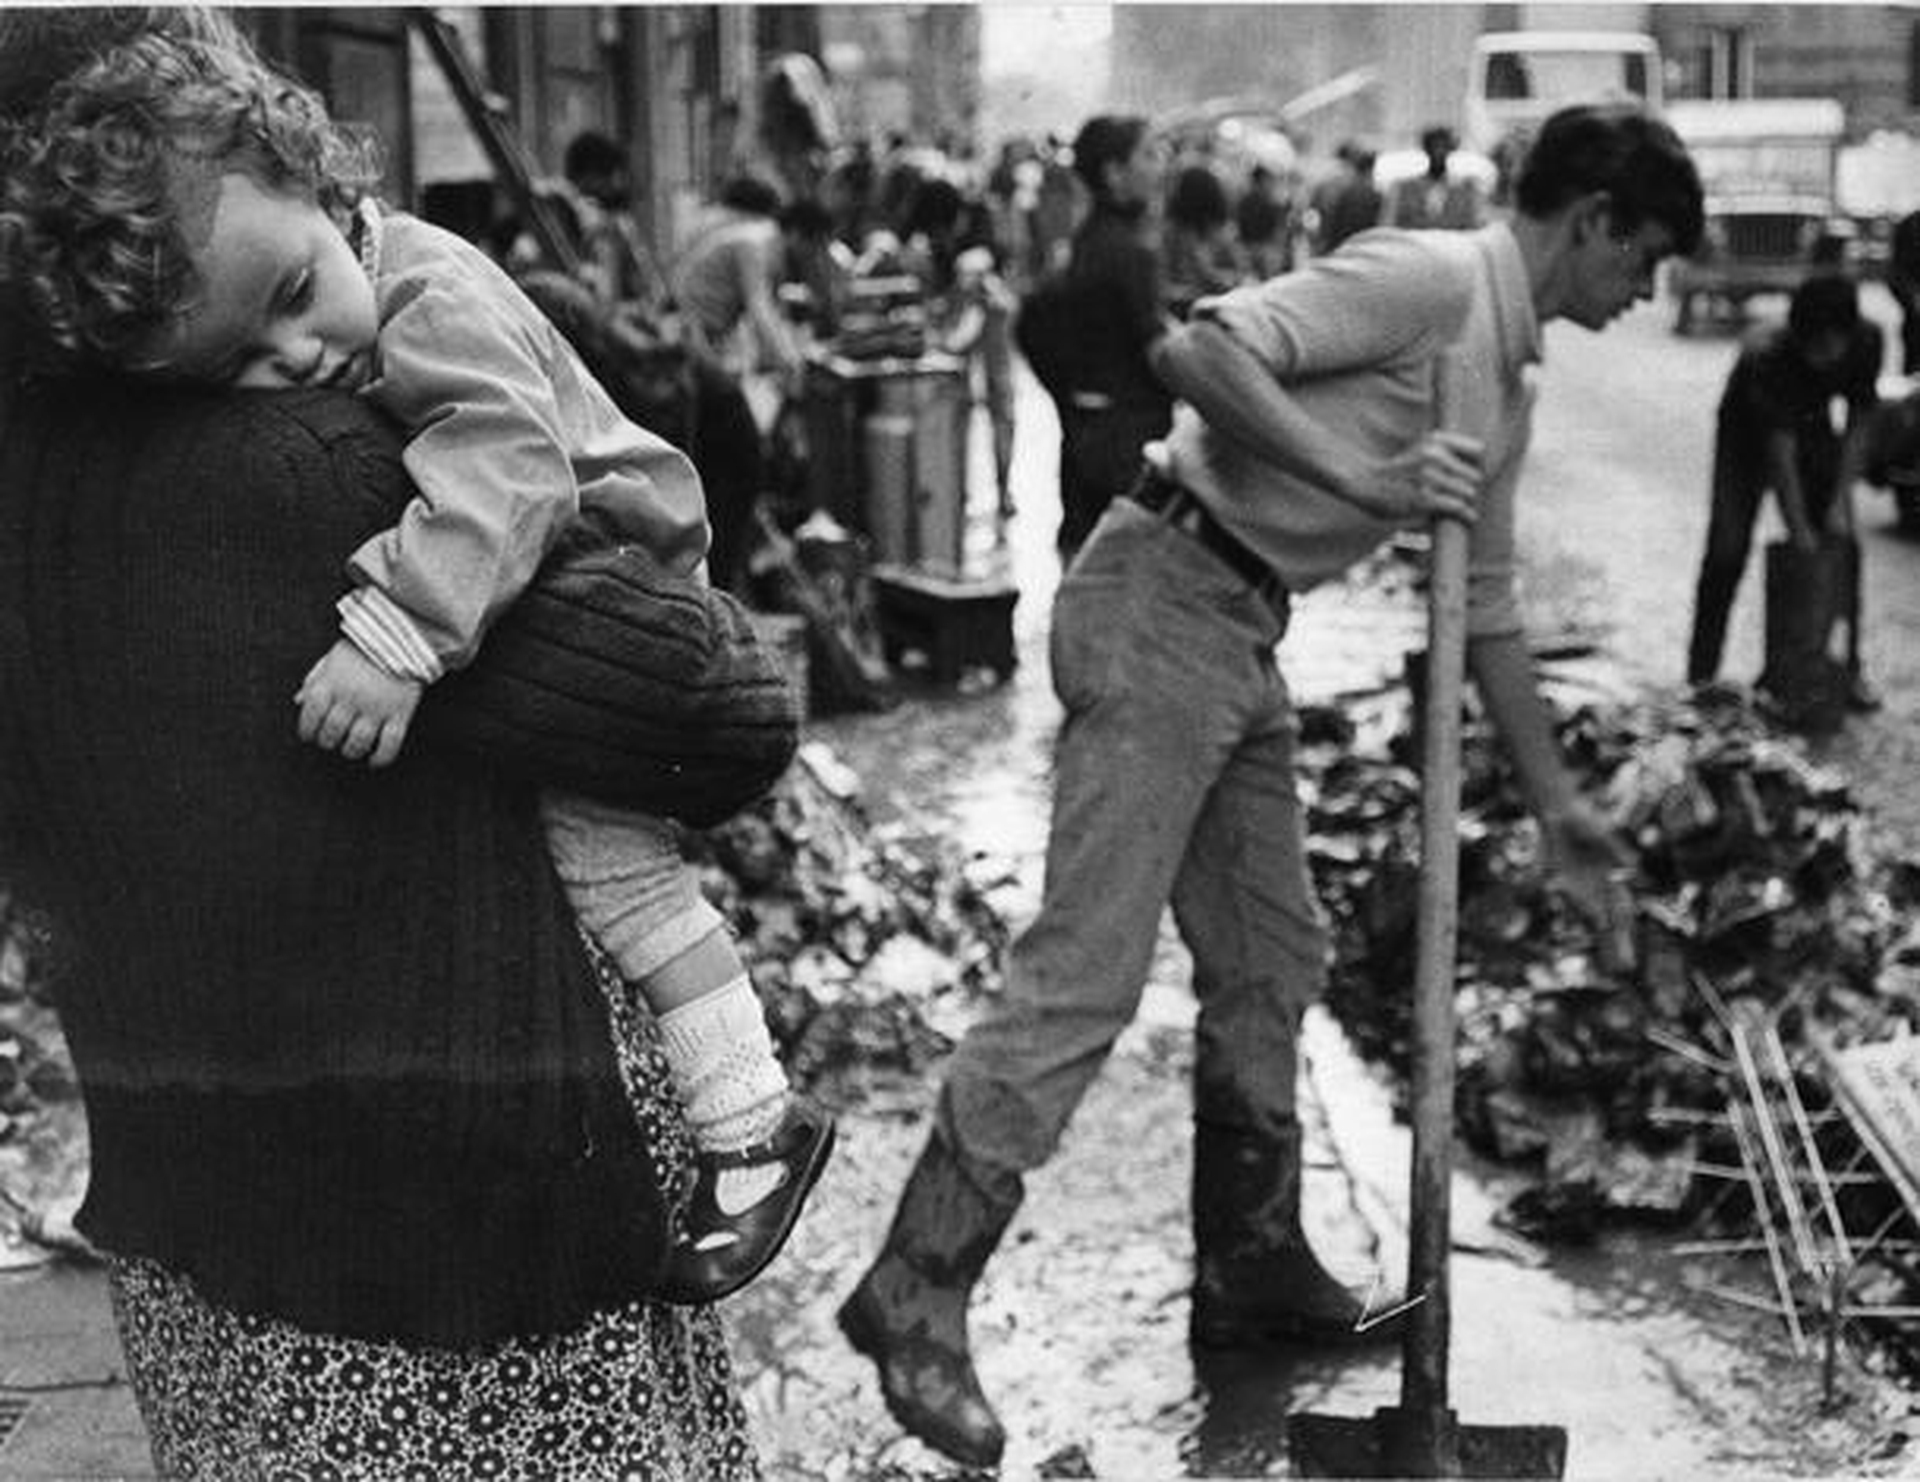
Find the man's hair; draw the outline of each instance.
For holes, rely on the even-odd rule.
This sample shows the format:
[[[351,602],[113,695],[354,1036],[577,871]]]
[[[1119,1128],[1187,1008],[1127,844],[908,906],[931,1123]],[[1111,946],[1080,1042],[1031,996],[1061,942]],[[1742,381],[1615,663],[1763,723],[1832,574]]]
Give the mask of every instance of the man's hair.
[[[907,236],[923,234],[931,238],[954,231],[959,226],[966,211],[966,200],[959,187],[947,179],[935,177],[921,180],[914,185],[902,217],[902,233]]]
[[[1167,220],[1196,232],[1205,232],[1224,225],[1232,218],[1231,204],[1225,187],[1211,168],[1196,164],[1184,168],[1179,172],[1166,204]]]
[[[1599,191],[1607,193],[1613,232],[1627,236],[1649,221],[1664,226],[1673,237],[1675,251],[1687,255],[1697,246],[1703,229],[1703,196],[1700,178],[1683,144],[1671,128],[1632,104],[1578,105],[1558,111],[1546,120],[1528,151],[1515,185],[1515,202],[1521,213],[1537,219],[1549,217],[1583,196]]]
[[[1805,280],[1794,292],[1788,309],[1787,322],[1789,335],[1796,343],[1805,345],[1831,334],[1851,335],[1860,323],[1860,312],[1856,287],[1850,279],[1834,274],[1820,274]]]
[[[628,168],[628,155],[618,142],[603,133],[589,130],[576,135],[566,147],[563,158],[563,173],[569,181],[577,182],[584,177],[617,175]]]
[[[173,319],[192,308],[202,285],[192,265],[187,231],[199,231],[223,174],[241,173],[268,190],[303,192],[327,210],[346,213],[375,175],[371,148],[336,129],[316,93],[271,70],[232,29],[209,40],[179,31],[141,33],[100,50],[52,87],[38,107],[8,119],[0,139],[0,286],[7,288],[35,356],[55,369],[128,368]]]
[[[1106,165],[1125,164],[1138,149],[1148,130],[1148,120],[1137,115],[1095,115],[1084,123],[1072,143],[1072,169],[1096,196],[1104,198],[1108,192],[1105,176]]]
[[[731,178],[722,185],[716,198],[721,206],[751,214],[770,217],[776,217],[781,207],[780,193],[771,183],[757,176],[742,175]]]
[[[1458,147],[1458,137],[1450,127],[1443,125],[1436,125],[1426,129],[1421,133],[1419,141],[1421,152],[1429,154],[1441,149],[1450,152]]]

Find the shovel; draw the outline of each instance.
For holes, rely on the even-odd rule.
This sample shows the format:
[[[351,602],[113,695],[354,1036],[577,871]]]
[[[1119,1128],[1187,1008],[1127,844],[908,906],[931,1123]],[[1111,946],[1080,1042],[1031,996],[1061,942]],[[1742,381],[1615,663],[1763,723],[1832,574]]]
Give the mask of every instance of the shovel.
[[[1287,1422],[1293,1474],[1316,1477],[1421,1477],[1560,1478],[1564,1473],[1568,1434],[1558,1426],[1466,1426],[1456,1420],[1448,1395],[1450,1190],[1454,1089],[1454,981],[1456,956],[1462,688],[1465,656],[1468,529],[1458,520],[1440,519],[1432,530],[1428,664],[1424,729],[1418,946],[1413,1019],[1412,1160],[1406,1323],[1403,1342],[1400,1404],[1361,1418],[1303,1413]],[[1472,372],[1450,351],[1436,365],[1435,397],[1442,428],[1468,425],[1460,412]]]

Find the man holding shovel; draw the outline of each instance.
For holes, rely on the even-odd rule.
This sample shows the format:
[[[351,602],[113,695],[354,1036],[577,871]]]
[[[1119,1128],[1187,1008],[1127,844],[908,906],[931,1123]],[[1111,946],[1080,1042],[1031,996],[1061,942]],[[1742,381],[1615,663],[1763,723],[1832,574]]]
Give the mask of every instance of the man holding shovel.
[[[1471,233],[1372,231],[1294,273],[1199,304],[1192,323],[1161,341],[1155,369],[1187,403],[1130,496],[1110,509],[1058,592],[1052,622],[1053,683],[1064,704],[1043,907],[1012,951],[1005,995],[971,1030],[950,1064],[932,1137],[910,1177],[882,1252],[841,1311],[843,1329],[878,1366],[888,1407],[905,1427],[955,1457],[984,1466],[998,1460],[1005,1436],[976,1379],[966,1335],[966,1303],[1021,1198],[1023,1173],[1043,1163],[1141,997],[1162,910],[1169,902],[1194,961],[1196,1028],[1193,1342],[1208,1346],[1354,1340],[1365,1307],[1317,1262],[1302,1233],[1294,1068],[1300,1015],[1322,982],[1326,943],[1304,858],[1304,810],[1294,791],[1295,717],[1274,657],[1294,594],[1337,576],[1398,529],[1448,516],[1472,522],[1470,661],[1485,706],[1504,736],[1564,887],[1597,918],[1618,845],[1577,799],[1536,689],[1512,590],[1514,492],[1529,431],[1540,324],[1559,316],[1596,331],[1651,290],[1657,260],[1692,248],[1701,230],[1701,188],[1692,164],[1669,128],[1631,109],[1579,107],[1547,121],[1518,180],[1514,217]],[[1444,351],[1457,368],[1458,426],[1437,431],[1433,368]]]

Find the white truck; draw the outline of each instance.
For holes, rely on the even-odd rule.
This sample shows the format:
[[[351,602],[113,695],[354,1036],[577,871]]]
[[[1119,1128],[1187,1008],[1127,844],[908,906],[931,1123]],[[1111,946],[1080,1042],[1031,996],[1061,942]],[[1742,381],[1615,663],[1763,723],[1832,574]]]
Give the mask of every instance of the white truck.
[[[1658,44],[1650,34],[1626,31],[1570,30],[1526,30],[1483,33],[1474,41],[1462,118],[1463,149],[1494,162],[1503,192],[1538,127],[1552,113],[1569,105],[1628,100],[1659,114],[1663,105],[1662,65]]]

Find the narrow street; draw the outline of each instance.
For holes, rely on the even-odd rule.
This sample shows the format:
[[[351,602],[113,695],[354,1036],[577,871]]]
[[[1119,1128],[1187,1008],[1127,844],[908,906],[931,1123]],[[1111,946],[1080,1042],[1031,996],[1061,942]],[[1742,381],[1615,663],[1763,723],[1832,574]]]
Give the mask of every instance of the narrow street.
[[[1155,324],[1382,223],[1471,227],[1525,207],[1521,269],[1495,251],[1462,341],[1508,340],[1518,296],[1578,316],[1681,242],[1724,304],[1754,285],[1846,276],[1895,347],[1920,193],[1920,5],[944,4],[78,7],[1,4],[0,133],[8,160],[0,258],[0,565],[6,572],[0,897],[0,1482],[208,1471],[370,1477],[423,1474],[671,1476],[761,1466],[765,1482],[951,1482],[982,1477],[903,1432],[835,1316],[882,1245],[958,1044],[1041,902],[1060,713],[1049,670],[1061,445],[1054,404],[1019,363],[1011,519],[997,503],[987,407],[962,431],[971,378],[1004,414],[1006,309],[1096,452],[1150,398]],[[1301,1041],[1302,1219],[1319,1259],[1384,1318],[1407,1273],[1413,1153],[1404,1086],[1413,980],[1457,999],[1449,1285],[1415,1295],[1451,1329],[1446,1403],[1461,1426],[1560,1427],[1574,1482],[1920,1479],[1920,1195],[1896,1165],[1920,1136],[1861,1092],[1909,1095],[1920,1016],[1920,554],[1885,490],[1857,490],[1866,676],[1884,704],[1814,743],[1775,733],[1779,705],[1682,692],[1720,397],[1748,326],[1676,327],[1666,288],[1601,334],[1551,324],[1518,513],[1519,600],[1577,784],[1641,854],[1587,920],[1548,873],[1595,841],[1524,817],[1545,769],[1507,766],[1466,706],[1457,903],[1420,876],[1421,771],[1405,727],[1427,637],[1422,532],[1294,603],[1278,662],[1305,719],[1295,753],[1307,869],[1330,910],[1328,1002],[1309,1009]],[[971,1356],[1008,1435],[1002,1478],[1288,1478],[1301,1415],[1368,1420],[1404,1398],[1397,1328],[1350,1348],[1212,1352],[1189,1346],[1195,1028],[1190,959],[1166,912],[1139,1010],[991,1257],[970,1305]],[[810,719],[789,776],[710,830],[688,829],[689,867],[739,930],[735,964],[691,914],[622,899],[609,841],[596,883],[627,929],[593,927],[654,1015],[719,989],[662,1042],[704,1143],[777,1104],[754,1016],[763,1015],[792,1079],[838,1116],[838,1147],[779,1259],[718,1310],[753,1437],[743,1444],[710,1314],[579,1312],[635,1296],[649,1244],[576,1214],[658,1212],[632,1136],[598,1137],[619,1099],[559,908],[597,914],[531,832],[560,789],[707,824],[778,766],[791,726],[742,633],[841,696],[887,689],[881,663],[821,673],[824,627],[874,634],[883,618],[897,704]],[[1311,369],[1365,359],[1447,296],[1387,254],[1262,325]],[[1016,586],[1014,672],[930,681],[1005,609],[983,593],[955,641],[948,488],[967,460],[966,565]],[[423,494],[343,585],[335,525],[400,490],[325,389],[395,419]],[[389,762],[426,682],[489,650],[461,700],[424,701],[421,758],[361,790],[303,743]],[[1766,508],[1734,609],[1721,678],[1749,687],[1764,663]],[[692,550],[705,488],[711,583],[756,608],[727,632],[650,574]],[[1264,404],[1203,344],[1176,383],[1224,427]],[[1154,852],[1156,776],[1104,804],[1128,831],[1109,859]],[[277,652],[341,615],[286,724]],[[72,1217],[91,1175],[97,1238],[162,1270],[119,1287]],[[1148,634],[1169,693],[1228,641]],[[1387,395],[1348,407],[1363,440],[1420,400],[1397,361]],[[152,374],[163,395],[85,378],[65,401],[31,383],[66,368]],[[1227,1009],[1207,1025],[1249,1059],[1268,1028]],[[1269,556],[1208,539],[1242,584],[1273,576]],[[1341,545],[1332,525],[1279,532],[1306,564]],[[1220,535],[1169,488],[1167,540]],[[894,565],[871,609],[846,598],[868,560]],[[1253,812],[1207,860],[1255,858]],[[200,403],[269,386],[298,388],[281,406]],[[1228,902],[1242,944],[1275,907]],[[831,511],[874,537],[810,539]],[[1153,755],[1130,715],[1112,754]],[[968,1226],[955,1198],[910,1224]],[[1796,325],[1809,376],[1826,335]]]
[[[1210,1359],[1186,1347],[1189,1020],[1184,954],[1168,927],[1143,1012],[1075,1122],[1060,1156],[1039,1174],[973,1308],[981,1375],[1011,1433],[1005,1476],[1285,1476],[1285,1417],[1303,1410],[1363,1416],[1397,1399],[1397,1351]],[[1585,1251],[1543,1250],[1511,1237],[1492,1223],[1512,1176],[1475,1165],[1456,1178],[1453,1400],[1464,1423],[1560,1423],[1571,1432],[1570,1477],[1749,1478],[1758,1475],[1920,1475],[1906,1448],[1909,1396],[1843,1356],[1836,1405],[1823,1405],[1818,1361],[1793,1357],[1781,1324],[1692,1289],[1720,1272],[1671,1251],[1675,1234],[1620,1229]],[[1737,344],[1729,334],[1680,340],[1668,333],[1669,305],[1645,305],[1603,337],[1553,330],[1521,525],[1531,617],[1542,627],[1599,628],[1618,684],[1672,686],[1680,673],[1705,509],[1713,405]],[[899,1431],[882,1409],[870,1368],[841,1341],[832,1314],[873,1252],[924,1131],[932,1083],[884,1083],[844,1114],[841,1148],[787,1257],[730,1309],[737,1354],[771,1474],[783,1478],[946,1477],[955,1469]],[[918,696],[892,714],[819,721],[813,730],[861,775],[870,811],[948,835],[1018,873],[1024,910],[1037,900],[1045,838],[1049,750],[1057,715],[1044,664],[1047,608],[1054,579],[1054,419],[1030,381],[1023,391],[1012,551],[1022,666],[1008,687],[973,696]],[[1330,1263],[1359,1284],[1403,1260],[1406,1144],[1379,1083],[1327,1017],[1313,1017],[1308,1040],[1309,1220]],[[1910,725],[1920,694],[1912,636],[1920,617],[1920,547],[1892,534],[1890,504],[1864,496],[1872,670],[1889,704],[1827,748],[1895,839],[1920,838],[1920,812],[1902,795]],[[1302,696],[1366,688],[1391,676],[1419,630],[1418,609],[1327,590],[1304,602],[1281,658]],[[1728,674],[1748,678],[1759,666],[1760,592],[1752,577],[1737,608]]]
[[[1141,1014],[1083,1107],[1058,1157],[1039,1173],[973,1307],[973,1331],[982,1379],[1011,1432],[1004,1476],[1139,1478],[1286,1476],[1287,1417],[1305,1412],[1363,1416],[1398,1399],[1395,1346],[1344,1354],[1204,1356],[1188,1349],[1191,1015],[1185,954],[1168,928]],[[1570,1432],[1569,1478],[1920,1477],[1913,1395],[1843,1351],[1829,1405],[1817,1355],[1795,1356],[1780,1321],[1700,1290],[1705,1283],[1742,1284],[1727,1260],[1678,1252],[1689,1231],[1614,1227],[1590,1247],[1548,1249],[1513,1236],[1494,1217],[1526,1176],[1468,1159],[1456,1179],[1452,1403],[1465,1424],[1558,1424]],[[1675,340],[1657,303],[1599,337],[1553,330],[1521,524],[1531,615],[1541,633],[1602,631],[1605,659],[1577,667],[1607,691],[1677,682],[1703,528],[1712,407],[1736,344],[1730,336]],[[743,1389],[772,1482],[892,1482],[963,1475],[889,1419],[868,1366],[841,1339],[833,1314],[876,1248],[925,1129],[938,1072],[925,1078],[869,1070],[841,1109],[842,1143],[786,1255],[726,1309]],[[1023,382],[1015,518],[1005,556],[1022,594],[1015,616],[1022,664],[1005,687],[956,695],[917,691],[891,712],[815,721],[809,729],[859,776],[870,815],[955,842],[1015,877],[1002,899],[1020,925],[1039,899],[1057,705],[1048,687],[1046,640],[1054,561],[1056,427],[1044,396]],[[53,1387],[18,1405],[0,1476],[140,1475],[145,1435],[125,1384],[98,1268],[59,1264],[17,1272],[0,1292],[0,1365]],[[1307,1222],[1327,1263],[1360,1287],[1403,1268],[1408,1145],[1385,1087],[1326,1014],[1309,1018],[1302,1110],[1309,1132]],[[1920,545],[1894,534],[1885,496],[1865,494],[1861,512],[1869,578],[1869,661],[1889,703],[1825,747],[1895,849],[1920,846],[1920,803],[1907,796],[1920,687]],[[1303,601],[1281,655],[1291,684],[1307,700],[1391,684],[1422,623],[1411,592],[1361,587],[1324,590]],[[1760,583],[1750,579],[1737,611],[1728,674],[1747,678],[1759,667]],[[976,491],[989,489],[985,446],[976,447]],[[992,560],[992,532],[981,521],[976,547]]]

